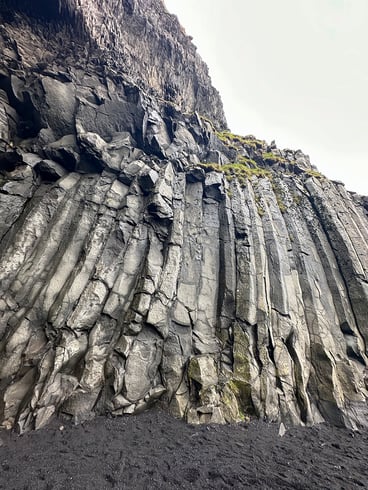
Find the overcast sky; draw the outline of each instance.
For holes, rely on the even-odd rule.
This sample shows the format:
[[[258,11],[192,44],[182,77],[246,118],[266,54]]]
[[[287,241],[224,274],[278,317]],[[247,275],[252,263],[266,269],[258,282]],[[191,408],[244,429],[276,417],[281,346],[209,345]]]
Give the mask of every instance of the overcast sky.
[[[221,94],[229,127],[236,134],[252,134],[269,142],[274,139],[279,148],[301,149],[310,156],[312,163],[329,178],[343,181],[350,190],[368,195],[368,0],[164,0],[168,10],[177,16],[209,67],[213,83]]]

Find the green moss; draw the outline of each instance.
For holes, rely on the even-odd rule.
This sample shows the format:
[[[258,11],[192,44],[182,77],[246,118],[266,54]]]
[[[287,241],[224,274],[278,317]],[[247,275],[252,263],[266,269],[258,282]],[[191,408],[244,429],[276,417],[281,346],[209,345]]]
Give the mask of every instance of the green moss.
[[[226,130],[221,132],[217,131],[216,133],[217,137],[225,144],[229,147],[236,149],[239,149],[239,146],[246,146],[250,147],[254,149],[261,148],[265,145],[265,141],[259,140],[252,136],[242,136],[234,134]]]
[[[202,167],[206,172],[211,171],[222,172],[223,167],[220,164],[212,162],[208,162],[204,163],[199,163],[198,166]]]
[[[257,211],[260,217],[264,216],[265,212],[265,210],[262,204],[260,196],[256,194],[255,197],[255,201],[257,209]]]
[[[217,131],[216,134],[219,139],[225,143],[229,141],[234,142],[241,142],[242,137],[239,136],[234,134],[229,131],[225,130],[226,131]]]
[[[227,179],[235,177],[239,181],[240,186],[245,187],[248,180],[254,177],[270,177],[270,172],[260,167],[250,168],[242,164],[238,163],[233,163],[231,164],[227,164],[222,167],[222,169]]]
[[[301,195],[294,193],[293,196],[293,201],[296,205],[300,205],[302,200],[302,199]]]
[[[241,163],[232,163],[222,166],[223,170],[225,173],[232,173],[238,176],[242,175],[250,179],[252,176],[263,177],[271,177],[271,172],[263,168],[257,166],[253,167],[248,167]]]
[[[224,417],[227,422],[237,422],[244,421],[246,418],[244,412],[240,409],[237,398],[234,392],[237,388],[232,385],[231,379],[223,388],[220,394],[222,405],[222,410]]]
[[[285,163],[288,161],[282,157],[271,152],[266,152],[262,154],[262,158],[267,162],[276,163]]]
[[[209,123],[213,131],[217,133],[215,127],[214,123],[207,117],[200,114],[199,115],[200,119],[205,122]]]
[[[245,414],[254,414],[255,410],[253,405],[251,389],[252,385],[252,379],[250,363],[251,348],[248,334],[236,323],[233,332],[234,336],[233,353],[233,372],[224,387],[221,394],[221,398],[230,415],[233,419],[236,417],[244,417]]]
[[[200,163],[199,165],[207,171],[214,171],[224,173],[226,178],[230,183],[235,177],[241,186],[246,186],[247,181],[253,177],[263,177],[272,178],[271,172],[263,168],[257,166],[253,160],[251,164],[256,166],[250,167],[243,163],[236,163],[236,162],[223,165],[220,165],[216,163]]]
[[[256,162],[252,159],[249,158],[242,155],[238,155],[240,156],[237,156],[235,163],[238,163],[243,165],[248,166],[255,168],[259,167],[258,166]]]
[[[249,137],[244,137],[243,140],[243,144],[248,147],[255,149],[261,149],[265,147],[266,143],[264,140],[260,140],[255,138],[250,139]]]
[[[287,210],[287,208],[284,202],[284,193],[281,187],[274,182],[273,181],[272,186],[273,190],[275,195],[278,206],[281,212],[281,213],[285,213]]]
[[[235,144],[233,139],[229,136],[232,134],[226,131],[221,131],[223,132],[216,132],[216,135],[221,142],[229,148],[236,150],[240,149],[239,148],[238,145]]]
[[[304,172],[307,174],[318,179],[325,179],[324,175],[323,175],[319,172],[315,170],[311,169],[308,169]]]
[[[279,208],[281,212],[281,213],[285,213],[287,210],[286,206],[285,205],[282,200],[277,198],[277,203]]]

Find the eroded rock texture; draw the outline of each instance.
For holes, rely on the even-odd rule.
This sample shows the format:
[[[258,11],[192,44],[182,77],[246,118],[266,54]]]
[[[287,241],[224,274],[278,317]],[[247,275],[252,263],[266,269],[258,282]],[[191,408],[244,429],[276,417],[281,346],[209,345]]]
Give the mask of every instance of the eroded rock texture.
[[[221,103],[208,78],[207,70],[175,19],[165,12],[161,2],[136,0],[67,2],[35,3],[31,10],[21,2],[2,2],[0,96],[0,420],[4,426],[24,430],[41,427],[58,411],[81,421],[98,413],[128,414],[138,412],[158,401],[174,414],[193,423],[238,421],[249,415],[298,424],[312,424],[323,420],[352,427],[367,425],[368,265],[367,199],[347,192],[342,184],[323,179],[301,151],[281,150],[251,136],[239,138],[223,130],[225,124]]]

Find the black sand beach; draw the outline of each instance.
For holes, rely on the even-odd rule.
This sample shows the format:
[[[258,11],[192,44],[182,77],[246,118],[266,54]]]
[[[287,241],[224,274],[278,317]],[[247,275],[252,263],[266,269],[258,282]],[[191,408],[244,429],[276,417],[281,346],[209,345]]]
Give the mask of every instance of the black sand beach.
[[[283,437],[278,436],[279,429],[278,425],[255,421],[246,425],[220,426],[191,426],[160,411],[156,410],[139,415],[120,418],[98,418],[77,426],[60,419],[56,420],[47,428],[20,436],[9,432],[0,432],[1,445],[0,450],[0,488],[5,490],[18,489],[40,490],[67,489],[217,489],[324,489],[343,490],[368,488],[368,468],[367,464],[368,434],[362,431],[355,432],[326,425],[322,425],[306,428],[289,428]]]

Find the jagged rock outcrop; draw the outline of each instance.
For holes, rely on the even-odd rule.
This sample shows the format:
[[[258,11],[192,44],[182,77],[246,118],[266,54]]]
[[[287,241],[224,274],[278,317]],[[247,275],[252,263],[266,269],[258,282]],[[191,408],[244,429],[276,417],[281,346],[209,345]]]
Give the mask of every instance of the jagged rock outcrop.
[[[341,183],[332,183],[320,175],[301,151],[281,150],[253,137],[238,137],[226,131],[221,103],[209,80],[207,70],[177,22],[158,1],[125,0],[115,3],[111,0],[48,2],[36,1],[31,10],[21,1],[1,3],[0,125],[0,422],[21,431],[42,426],[58,411],[82,421],[96,413],[128,414],[138,412],[158,401],[176,415],[193,423],[238,421],[249,415],[298,424],[311,424],[325,420],[350,427],[367,426],[368,264],[367,199],[347,192]]]
[[[176,17],[167,12],[161,0],[126,0],[122,1],[110,0],[38,0],[31,3],[24,0],[1,0],[4,4],[3,11],[7,10],[10,16],[15,10],[26,11],[32,18],[31,30],[35,30],[35,17],[48,21],[74,21],[70,38],[77,32],[82,40],[79,63],[84,63],[88,60],[95,65],[95,75],[107,69],[110,74],[136,85],[160,100],[174,103],[179,109],[189,112],[197,111],[207,116],[220,126],[225,126],[226,122],[220,97],[217,91],[211,84],[207,67],[197,53],[196,48],[179,23]],[[61,66],[65,71],[69,62],[66,53],[54,48],[49,38],[42,42],[43,53],[34,53],[32,39],[18,39],[22,57],[29,66],[44,62],[48,64],[56,57],[56,64],[60,65],[61,57],[66,56]],[[64,44],[66,34],[59,31],[60,42]],[[68,45],[73,57],[76,55],[75,46]],[[97,47],[101,52],[96,52]]]

